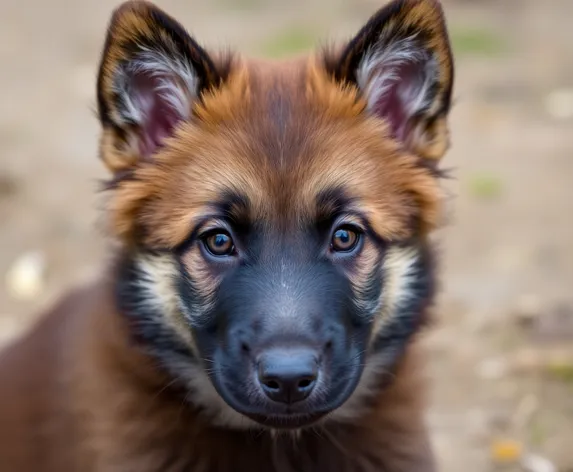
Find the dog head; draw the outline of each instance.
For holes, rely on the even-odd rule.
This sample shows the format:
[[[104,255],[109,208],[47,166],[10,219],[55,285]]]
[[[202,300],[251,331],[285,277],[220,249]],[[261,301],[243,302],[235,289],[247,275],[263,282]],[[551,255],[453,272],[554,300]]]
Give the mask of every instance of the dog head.
[[[138,339],[188,391],[187,398],[218,424],[297,428],[312,424],[327,414],[334,420],[350,420],[370,393],[377,391],[422,321],[432,294],[432,268],[427,236],[440,218],[440,195],[436,166],[448,146],[447,122],[453,78],[453,66],[442,10],[435,0],[399,0],[383,8],[343,48],[320,51],[310,57],[278,63],[257,62],[233,55],[207,53],[174,19],[147,2],[127,2],[113,14],[102,58],[98,82],[99,114],[102,126],[100,156],[114,175],[109,184],[108,214],[111,231],[124,245],[118,296],[122,309],[132,324]]]

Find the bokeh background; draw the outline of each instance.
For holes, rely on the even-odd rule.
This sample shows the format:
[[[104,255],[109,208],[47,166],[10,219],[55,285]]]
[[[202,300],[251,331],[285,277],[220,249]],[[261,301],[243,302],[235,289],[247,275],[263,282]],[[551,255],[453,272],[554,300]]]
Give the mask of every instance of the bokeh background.
[[[450,170],[447,226],[437,234],[443,260],[438,322],[426,338],[430,353],[431,403],[429,419],[441,466],[444,472],[480,472],[494,470],[573,471],[573,52],[573,0],[443,0],[456,59],[455,107],[451,115],[452,147],[442,165]],[[98,125],[95,116],[95,72],[108,18],[118,0],[0,0],[0,344],[10,341],[65,289],[98,271],[107,252],[98,224],[97,180],[105,175],[96,155]],[[202,42],[214,46],[230,45],[251,54],[278,57],[312,48],[320,39],[348,39],[384,1],[382,0],[159,0],[158,4],[180,20]]]

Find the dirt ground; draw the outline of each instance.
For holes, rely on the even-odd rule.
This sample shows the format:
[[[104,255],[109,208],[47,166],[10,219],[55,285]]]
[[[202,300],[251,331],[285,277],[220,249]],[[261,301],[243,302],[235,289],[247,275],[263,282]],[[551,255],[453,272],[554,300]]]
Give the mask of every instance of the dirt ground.
[[[437,236],[443,257],[442,284],[437,325],[426,338],[431,354],[429,372],[432,383],[430,421],[441,466],[444,472],[477,472],[522,469],[510,463],[501,467],[497,461],[516,454],[504,441],[513,441],[527,452],[547,458],[562,472],[573,471],[573,128],[573,27],[573,0],[444,0],[457,61],[456,104],[452,114],[452,148],[444,161],[453,178],[447,181],[449,222]],[[106,248],[97,227],[97,179],[105,175],[96,156],[97,124],[94,113],[95,68],[109,14],[117,0],[30,1],[3,0],[0,12],[0,341],[11,339],[63,290],[99,268]],[[214,45],[231,45],[249,53],[279,56],[311,45],[316,38],[348,38],[383,0],[158,0],[159,4],[181,20],[202,42]],[[38,294],[25,300],[10,288],[11,267],[24,253],[38,252],[46,263]]]

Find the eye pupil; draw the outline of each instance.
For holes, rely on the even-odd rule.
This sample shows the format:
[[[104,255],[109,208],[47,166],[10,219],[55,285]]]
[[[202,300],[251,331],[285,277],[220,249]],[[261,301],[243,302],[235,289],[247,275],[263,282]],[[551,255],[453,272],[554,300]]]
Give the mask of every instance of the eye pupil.
[[[349,232],[345,230],[338,230],[337,233],[337,237],[343,244],[347,244],[350,240],[351,237],[350,236]]]
[[[231,255],[234,249],[233,241],[229,235],[225,233],[216,233],[207,237],[204,241],[205,245],[209,251],[214,255],[218,256],[222,256]]]
[[[214,243],[216,247],[224,247],[227,243],[229,238],[225,235],[221,234],[217,234],[215,237],[215,239]]]

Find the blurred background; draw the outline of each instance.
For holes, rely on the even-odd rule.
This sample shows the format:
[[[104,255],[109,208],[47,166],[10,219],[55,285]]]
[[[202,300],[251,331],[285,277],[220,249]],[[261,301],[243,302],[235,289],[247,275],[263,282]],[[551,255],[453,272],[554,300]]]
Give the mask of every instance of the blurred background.
[[[443,472],[481,472],[493,470],[573,471],[573,52],[573,0],[443,0],[457,64],[454,110],[451,117],[452,147],[443,163],[453,176],[447,182],[449,223],[437,236],[443,260],[438,322],[426,338],[430,350],[431,406],[428,419]],[[26,328],[62,291],[98,270],[107,251],[98,225],[97,180],[105,175],[96,154],[98,126],[95,116],[95,73],[108,19],[118,0],[39,1],[0,0],[0,343],[5,343]],[[157,0],[158,4],[182,22],[202,42],[214,47],[230,45],[249,54],[279,57],[311,48],[322,39],[348,39],[384,1],[376,0]]]

